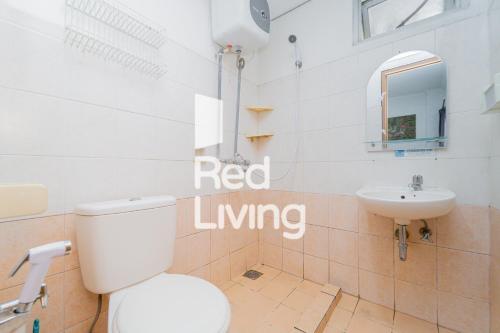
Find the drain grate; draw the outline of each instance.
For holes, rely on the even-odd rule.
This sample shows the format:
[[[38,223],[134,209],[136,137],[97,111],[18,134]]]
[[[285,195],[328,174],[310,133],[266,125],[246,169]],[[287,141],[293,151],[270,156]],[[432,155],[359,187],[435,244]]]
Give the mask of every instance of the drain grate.
[[[243,274],[243,276],[252,280],[256,280],[257,279],[263,275],[264,274],[260,272],[255,270],[250,270]]]

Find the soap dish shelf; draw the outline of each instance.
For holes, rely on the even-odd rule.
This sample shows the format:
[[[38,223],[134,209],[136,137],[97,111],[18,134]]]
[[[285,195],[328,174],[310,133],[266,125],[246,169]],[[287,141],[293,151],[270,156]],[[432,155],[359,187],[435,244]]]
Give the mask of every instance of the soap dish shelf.
[[[270,138],[274,136],[274,134],[270,133],[263,133],[261,134],[257,134],[247,135],[246,138],[253,142],[260,139],[266,139]]]
[[[264,106],[250,106],[246,108],[249,111],[258,113],[263,112],[269,112],[273,111],[273,109],[272,107]]]

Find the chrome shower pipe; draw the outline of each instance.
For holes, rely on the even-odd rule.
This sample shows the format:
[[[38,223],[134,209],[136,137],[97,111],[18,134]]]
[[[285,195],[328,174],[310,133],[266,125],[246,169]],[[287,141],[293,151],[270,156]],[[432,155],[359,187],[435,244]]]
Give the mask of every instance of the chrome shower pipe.
[[[225,48],[221,47],[218,52],[217,54],[218,70],[218,85],[217,96],[219,101],[222,101],[222,83],[223,63],[223,57],[225,52]],[[220,158],[220,144],[216,144],[216,156]]]
[[[238,153],[238,144],[239,124],[240,108],[241,90],[241,86],[242,70],[244,69],[245,65],[245,61],[243,57],[242,58],[241,53],[239,53],[237,57],[237,63],[238,75],[236,103],[236,114],[234,140],[234,156],[236,157]]]

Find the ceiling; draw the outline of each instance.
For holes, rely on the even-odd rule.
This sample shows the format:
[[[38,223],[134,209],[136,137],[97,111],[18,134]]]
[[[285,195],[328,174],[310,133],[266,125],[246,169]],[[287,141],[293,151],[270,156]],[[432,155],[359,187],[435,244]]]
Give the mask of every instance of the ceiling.
[[[303,0],[268,0],[270,8],[271,16],[271,18],[274,18],[299,5],[307,1]]]

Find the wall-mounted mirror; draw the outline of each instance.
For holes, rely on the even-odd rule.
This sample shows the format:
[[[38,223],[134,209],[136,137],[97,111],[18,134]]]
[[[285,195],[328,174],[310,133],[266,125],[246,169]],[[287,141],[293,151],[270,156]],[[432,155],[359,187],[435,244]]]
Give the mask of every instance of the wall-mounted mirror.
[[[370,79],[367,89],[367,112],[366,135],[368,150],[374,151],[388,150],[438,149],[447,147],[446,130],[447,71],[446,66],[442,59],[433,54],[423,51],[413,51],[399,54],[383,63],[375,72]]]

